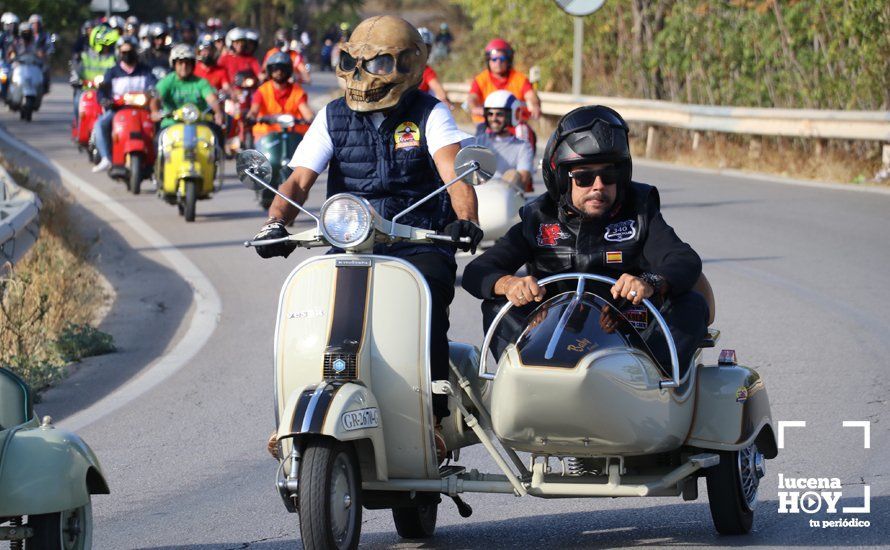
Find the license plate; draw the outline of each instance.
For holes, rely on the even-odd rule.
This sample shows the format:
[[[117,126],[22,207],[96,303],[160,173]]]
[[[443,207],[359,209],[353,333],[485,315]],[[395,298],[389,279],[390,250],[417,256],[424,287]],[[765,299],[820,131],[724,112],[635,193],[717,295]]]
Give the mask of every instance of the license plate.
[[[346,412],[341,417],[341,424],[346,431],[368,428],[374,428],[379,426],[379,410],[375,407]]]

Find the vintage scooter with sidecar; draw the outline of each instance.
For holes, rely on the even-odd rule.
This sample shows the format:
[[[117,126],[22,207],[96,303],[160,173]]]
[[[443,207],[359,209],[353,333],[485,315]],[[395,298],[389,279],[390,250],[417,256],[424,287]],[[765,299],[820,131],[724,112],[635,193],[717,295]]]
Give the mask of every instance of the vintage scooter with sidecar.
[[[75,434],[55,427],[48,415],[39,421],[34,412],[31,392],[23,380],[9,370],[0,367],[0,541],[10,541],[11,548],[31,548],[43,550],[77,549],[84,550],[91,548],[93,528],[91,508],[91,494],[109,494],[109,489],[96,456],[85,442]]]
[[[270,161],[272,168],[272,179],[270,183],[276,188],[287,179],[292,170],[287,166],[308,128],[308,123],[289,114],[280,114],[260,117],[257,122],[277,125],[281,130],[271,132],[263,136],[256,141],[257,150],[264,154]],[[262,186],[255,186],[257,202],[263,210],[268,210],[275,195]]]
[[[167,202],[176,206],[187,222],[193,222],[195,218],[197,200],[211,198],[213,193],[219,189],[218,176],[221,172],[219,151],[215,133],[207,123],[210,119],[193,104],[187,104],[173,112],[172,116],[176,123],[171,125],[162,132],[159,140],[155,174],[158,182],[157,189],[158,195]]]
[[[116,110],[112,122],[112,164],[108,175],[114,179],[125,181],[128,190],[135,194],[140,194],[141,183],[150,173],[156,154],[154,142],[155,123],[151,119],[148,107],[149,95],[142,92],[128,92],[115,101]]]
[[[460,493],[479,492],[550,498],[672,496],[694,501],[698,496],[698,477],[706,477],[712,519],[719,533],[740,534],[750,531],[765,459],[777,455],[767,392],[758,372],[736,364],[734,352],[725,349],[716,365],[700,364],[701,353],[681,369],[674,342],[658,309],[646,299],[645,309],[627,317],[621,303],[612,303],[608,289],[615,280],[595,275],[568,273],[540,280],[549,297],[524,318],[524,328],[509,336],[494,373],[487,372],[486,357],[470,344],[450,344],[451,380],[431,382],[429,362],[430,290],[421,274],[403,259],[372,254],[374,243],[450,241],[428,230],[409,227],[381,218],[365,200],[347,193],[328,197],[317,217],[290,202],[317,223],[315,227],[285,238],[245,243],[254,247],[288,240],[301,247],[336,246],[346,253],[311,257],[292,270],[281,290],[274,342],[276,419],[279,463],[276,486],[287,510],[298,513],[305,548],[356,548],[360,536],[362,509],[391,508],[397,532],[405,538],[429,538],[434,532],[440,495],[451,496],[464,518],[473,513]],[[436,463],[432,394],[448,395],[451,415],[442,421],[443,439],[455,459],[462,447],[482,443],[499,473],[482,473],[457,465]],[[470,146],[457,155],[455,173],[476,185],[494,173],[495,161],[490,151]],[[266,185],[272,169],[263,155],[249,151],[239,154],[239,175],[245,183]],[[507,303],[494,319],[481,348],[487,351],[511,307]],[[671,363],[663,366],[649,347],[660,337]],[[720,332],[711,331],[701,347],[713,347]],[[530,454],[526,463],[518,453]]]

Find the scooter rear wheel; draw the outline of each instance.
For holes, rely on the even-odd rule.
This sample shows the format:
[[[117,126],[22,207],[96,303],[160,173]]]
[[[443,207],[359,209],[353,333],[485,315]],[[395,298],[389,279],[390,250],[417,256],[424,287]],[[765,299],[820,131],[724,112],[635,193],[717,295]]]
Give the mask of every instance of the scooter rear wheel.
[[[129,155],[129,176],[127,184],[128,190],[136,195],[140,194],[142,177],[142,158],[140,154],[134,153]]]
[[[438,502],[431,502],[416,507],[392,508],[394,522],[398,533],[402,538],[413,539],[431,538],[436,530]]]
[[[303,453],[300,467],[299,502],[300,529],[303,546],[308,549],[352,549],[357,548],[361,529],[362,506],[361,497],[361,476],[353,446],[328,438],[318,438],[308,441]]]
[[[752,445],[738,451],[720,451],[720,463],[707,470],[707,487],[710,511],[715,528],[721,535],[738,535],[750,532],[753,522],[754,511],[756,504],[759,481],[763,474],[763,459],[756,446]]]

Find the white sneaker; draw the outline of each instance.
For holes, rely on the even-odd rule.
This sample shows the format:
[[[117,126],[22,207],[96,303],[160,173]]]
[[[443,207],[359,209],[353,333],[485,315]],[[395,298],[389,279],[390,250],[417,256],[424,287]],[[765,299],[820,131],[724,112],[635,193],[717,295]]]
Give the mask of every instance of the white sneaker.
[[[106,158],[102,158],[98,164],[92,168],[92,172],[96,173],[98,172],[107,171],[111,166],[111,162]]]

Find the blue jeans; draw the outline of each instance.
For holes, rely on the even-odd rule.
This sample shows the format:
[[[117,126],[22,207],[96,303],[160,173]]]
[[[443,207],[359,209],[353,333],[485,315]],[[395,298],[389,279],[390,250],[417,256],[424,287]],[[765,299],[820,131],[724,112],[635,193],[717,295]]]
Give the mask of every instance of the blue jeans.
[[[112,110],[108,110],[97,119],[94,129],[96,142],[97,147],[101,157],[105,159],[111,160],[111,137],[112,123],[115,112]]]

